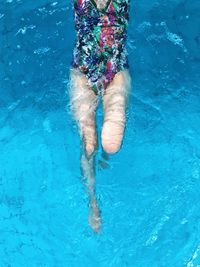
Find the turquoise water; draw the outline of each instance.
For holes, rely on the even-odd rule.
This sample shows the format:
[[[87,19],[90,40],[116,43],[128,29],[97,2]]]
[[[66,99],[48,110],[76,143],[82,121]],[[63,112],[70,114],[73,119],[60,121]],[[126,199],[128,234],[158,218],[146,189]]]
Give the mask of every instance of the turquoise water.
[[[196,267],[200,266],[200,92],[200,64],[199,49],[200,44],[199,1],[150,1],[146,0],[132,1],[128,40],[128,48],[133,86],[129,106],[129,114],[124,142],[121,151],[109,158],[109,168],[101,170],[97,165],[97,192],[102,214],[103,225],[102,232],[97,235],[92,232],[87,221],[88,211],[86,194],[81,179],[79,164],[80,146],[78,132],[69,112],[68,83],[68,74],[75,34],[71,6],[67,1],[56,2],[44,0],[33,1],[29,0],[0,0],[0,9],[1,54],[0,61],[0,246],[0,267],[91,267]],[[102,113],[100,105],[98,112],[99,132],[102,122]],[[96,159],[100,158],[101,150]]]

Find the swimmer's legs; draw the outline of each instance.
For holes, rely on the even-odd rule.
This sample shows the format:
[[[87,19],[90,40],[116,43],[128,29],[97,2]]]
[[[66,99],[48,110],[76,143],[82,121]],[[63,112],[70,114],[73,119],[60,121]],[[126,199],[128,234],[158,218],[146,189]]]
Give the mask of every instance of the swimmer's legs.
[[[131,78],[128,70],[123,70],[116,74],[112,82],[106,89],[105,93],[103,97],[104,121],[102,130],[101,135],[103,149],[109,154],[116,153],[120,149],[124,133],[126,118],[126,109],[131,86]]]
[[[76,69],[72,69],[70,75],[70,98],[71,110],[73,114],[74,118],[78,124],[82,143],[81,158],[81,167],[82,175],[84,178],[89,198],[90,213],[89,218],[89,222],[94,231],[98,231],[100,228],[100,214],[96,199],[95,192],[95,154],[98,146],[97,137],[95,116],[96,110],[98,103],[98,98],[94,93],[88,86],[86,77]]]
[[[81,158],[81,162],[82,174],[85,180],[86,187],[88,192],[89,202],[89,222],[94,231],[97,232],[100,230],[101,223],[100,218],[100,213],[96,197],[95,188],[95,168],[94,164],[95,158],[96,157],[92,156],[88,158],[85,153],[82,153]]]

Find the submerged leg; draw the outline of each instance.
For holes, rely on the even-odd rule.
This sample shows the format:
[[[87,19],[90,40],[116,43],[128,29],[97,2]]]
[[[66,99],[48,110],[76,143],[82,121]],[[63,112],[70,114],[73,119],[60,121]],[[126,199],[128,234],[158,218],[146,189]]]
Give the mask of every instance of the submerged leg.
[[[78,124],[82,143],[81,158],[81,167],[82,175],[84,178],[89,198],[89,208],[90,206],[89,222],[94,231],[98,231],[100,228],[100,212],[97,204],[95,192],[95,154],[98,146],[97,137],[95,116],[96,110],[98,103],[98,99],[94,92],[88,87],[87,80],[85,76],[76,69],[72,69],[70,77],[70,99],[71,109],[74,117]]]
[[[103,97],[104,119],[103,127],[102,129],[101,136],[103,149],[108,153],[116,153],[120,148],[122,141],[124,133],[126,118],[126,109],[128,97],[130,91],[131,85],[131,79],[128,70],[124,70],[116,74],[112,82],[106,89],[105,93]]]
[[[89,223],[95,232],[98,232],[100,229],[101,224],[100,217],[100,212],[97,201],[96,197],[95,188],[95,165],[94,167],[95,160],[94,156],[91,156],[89,159],[84,152],[81,156],[81,161],[82,173],[83,177],[84,177],[87,190],[89,199]]]

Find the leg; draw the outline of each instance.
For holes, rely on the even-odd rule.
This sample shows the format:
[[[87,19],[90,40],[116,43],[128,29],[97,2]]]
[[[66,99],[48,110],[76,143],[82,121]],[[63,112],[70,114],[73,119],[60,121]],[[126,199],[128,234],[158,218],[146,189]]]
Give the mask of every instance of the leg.
[[[126,109],[131,86],[131,78],[127,69],[116,74],[112,82],[106,89],[105,93],[103,97],[104,121],[102,130],[101,135],[103,149],[108,153],[116,153],[120,149],[124,133],[126,117]]]
[[[98,231],[100,226],[100,214],[97,203],[95,193],[95,165],[94,167],[95,159],[95,154],[97,147],[97,138],[95,116],[96,109],[98,102],[98,98],[94,93],[88,86],[86,77],[76,69],[72,69],[70,75],[70,100],[71,110],[73,114],[74,118],[78,124],[82,143],[81,160],[81,169],[83,177],[84,177],[87,190],[89,196],[89,200],[90,212],[89,221],[92,227],[96,231]]]

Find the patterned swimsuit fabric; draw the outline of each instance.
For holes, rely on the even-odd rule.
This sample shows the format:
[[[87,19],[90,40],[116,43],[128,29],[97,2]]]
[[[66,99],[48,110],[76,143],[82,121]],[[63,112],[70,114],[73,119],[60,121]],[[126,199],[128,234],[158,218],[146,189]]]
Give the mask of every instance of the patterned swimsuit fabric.
[[[116,73],[128,68],[129,66],[126,47],[127,29],[129,18],[129,0],[107,0],[105,7],[103,9],[99,9],[95,0],[74,0],[74,15],[76,34],[76,41],[73,53],[72,67],[77,68],[86,76],[90,87],[97,94],[103,90],[105,90],[108,85],[113,79]]]

